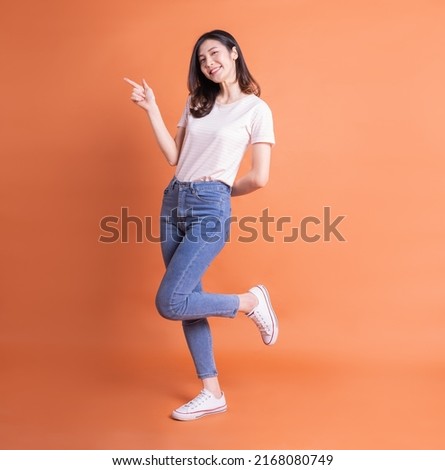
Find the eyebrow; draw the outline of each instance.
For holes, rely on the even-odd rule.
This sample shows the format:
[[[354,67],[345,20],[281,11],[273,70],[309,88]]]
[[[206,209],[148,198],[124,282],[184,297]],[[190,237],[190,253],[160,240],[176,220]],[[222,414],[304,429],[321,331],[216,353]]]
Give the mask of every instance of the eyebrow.
[[[219,46],[214,46],[210,48],[207,52],[213,51],[212,50],[217,48]],[[201,54],[197,57],[199,58],[204,57],[204,54]]]

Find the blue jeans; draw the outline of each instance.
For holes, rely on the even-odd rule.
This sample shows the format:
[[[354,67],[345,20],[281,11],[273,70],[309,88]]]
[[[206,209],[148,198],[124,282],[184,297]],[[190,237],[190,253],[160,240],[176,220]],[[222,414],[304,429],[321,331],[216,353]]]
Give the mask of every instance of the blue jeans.
[[[231,208],[231,188],[225,184],[217,181],[204,182],[180,182],[174,177],[164,192],[161,214],[161,247],[166,270],[156,296],[156,306],[161,316],[168,319],[181,321],[188,346],[193,359],[198,377],[202,379],[217,376],[213,353],[212,337],[207,317],[235,317],[239,307],[239,300],[237,295],[205,293],[202,288],[201,278],[213,260],[223,247],[229,236]]]

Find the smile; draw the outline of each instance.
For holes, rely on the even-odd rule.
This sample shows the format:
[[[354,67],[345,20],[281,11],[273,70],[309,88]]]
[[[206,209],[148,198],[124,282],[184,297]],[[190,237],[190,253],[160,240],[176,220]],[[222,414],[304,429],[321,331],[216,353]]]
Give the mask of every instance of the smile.
[[[218,72],[221,68],[221,66],[218,67],[213,69],[209,71],[209,75],[213,75]]]

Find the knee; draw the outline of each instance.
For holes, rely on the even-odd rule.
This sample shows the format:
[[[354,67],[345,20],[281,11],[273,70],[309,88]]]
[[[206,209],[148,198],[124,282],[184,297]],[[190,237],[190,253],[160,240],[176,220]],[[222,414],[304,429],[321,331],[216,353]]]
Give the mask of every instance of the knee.
[[[155,299],[155,303],[158,313],[164,318],[170,320],[181,320],[182,318],[178,304],[174,302],[174,293],[170,290],[161,285],[158,291]]]

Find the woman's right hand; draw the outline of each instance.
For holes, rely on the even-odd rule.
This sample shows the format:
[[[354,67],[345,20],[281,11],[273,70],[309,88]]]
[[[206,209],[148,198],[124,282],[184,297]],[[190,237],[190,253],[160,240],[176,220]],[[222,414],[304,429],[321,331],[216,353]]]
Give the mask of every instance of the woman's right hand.
[[[139,84],[127,78],[123,78],[126,82],[133,86],[133,90],[131,96],[131,100],[136,104],[147,111],[148,111],[150,107],[155,103],[155,97],[152,89],[148,85],[144,79],[142,81],[143,85],[139,85]]]
[[[133,90],[131,96],[131,100],[140,107],[146,110],[150,122],[160,148],[170,165],[176,165],[178,161],[180,149],[185,132],[185,128],[179,127],[175,140],[171,135],[166,127],[159,109],[156,103],[153,91],[143,79],[141,85],[127,78],[123,78],[126,82],[133,86]]]

